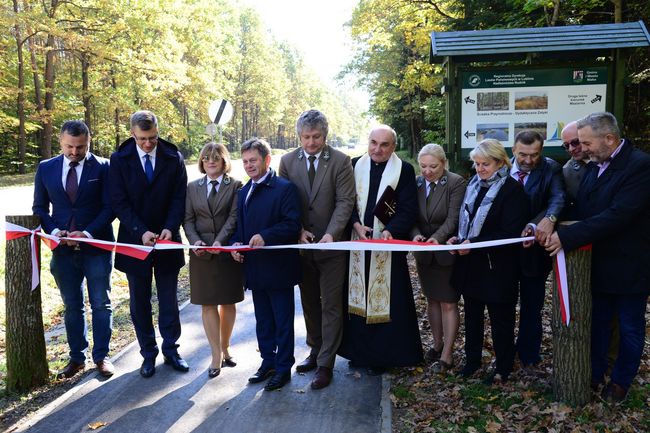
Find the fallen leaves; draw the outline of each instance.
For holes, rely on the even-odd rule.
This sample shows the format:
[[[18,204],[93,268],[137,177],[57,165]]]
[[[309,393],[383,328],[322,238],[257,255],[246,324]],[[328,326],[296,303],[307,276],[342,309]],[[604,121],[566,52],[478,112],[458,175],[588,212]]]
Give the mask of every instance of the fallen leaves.
[[[650,345],[646,344],[639,372],[626,402],[621,405],[609,405],[594,393],[592,402],[578,409],[553,401],[552,334],[550,327],[551,307],[552,303],[549,289],[543,313],[544,337],[542,348],[543,360],[534,372],[523,372],[516,364],[508,382],[495,386],[485,386],[480,381],[493,360],[489,321],[486,313],[486,348],[483,352],[483,369],[473,378],[467,380],[458,378],[453,374],[442,375],[432,374],[428,365],[393,370],[390,398],[393,405],[393,431],[401,433],[412,432],[424,433],[453,432],[482,433],[573,433],[594,432],[605,433],[650,432]],[[419,283],[416,273],[411,273],[424,349],[431,347],[431,332],[426,317],[426,300],[419,292]],[[464,361],[463,341],[464,331],[461,306],[461,326],[455,348],[454,360],[459,367]]]
[[[90,430],[96,430],[109,424],[105,422],[95,422],[87,425]]]

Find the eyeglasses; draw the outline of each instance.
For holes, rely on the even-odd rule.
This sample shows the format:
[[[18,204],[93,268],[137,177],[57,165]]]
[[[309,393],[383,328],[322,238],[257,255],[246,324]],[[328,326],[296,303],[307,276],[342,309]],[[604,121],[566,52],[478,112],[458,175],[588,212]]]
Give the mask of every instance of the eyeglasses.
[[[156,143],[158,140],[158,135],[151,137],[140,137],[134,136],[135,140],[141,143],[149,142],[152,143]]]
[[[564,142],[562,143],[563,147],[567,150],[569,150],[570,147],[576,147],[580,146],[580,141],[577,137],[576,139],[574,139],[569,142]]]
[[[221,158],[217,156],[218,157],[214,157],[204,156],[200,159],[204,162],[210,162],[208,161],[217,162],[221,161]]]

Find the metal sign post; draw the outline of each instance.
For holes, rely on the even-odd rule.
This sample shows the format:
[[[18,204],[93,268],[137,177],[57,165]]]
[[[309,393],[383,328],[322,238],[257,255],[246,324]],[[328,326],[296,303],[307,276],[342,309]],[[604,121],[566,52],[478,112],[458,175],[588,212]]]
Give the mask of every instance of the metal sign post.
[[[219,136],[219,142],[222,142],[222,125],[224,125],[231,120],[234,112],[232,104],[228,101],[224,99],[218,99],[211,102],[208,109],[208,114],[212,122],[206,126],[206,131],[211,137],[213,142],[217,131]]]

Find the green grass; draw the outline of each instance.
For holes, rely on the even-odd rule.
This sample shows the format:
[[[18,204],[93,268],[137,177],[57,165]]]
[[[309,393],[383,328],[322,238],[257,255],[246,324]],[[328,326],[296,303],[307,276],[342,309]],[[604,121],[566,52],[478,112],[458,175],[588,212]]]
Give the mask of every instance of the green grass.
[[[0,178],[0,188],[6,188],[20,186],[25,186],[33,184],[35,172],[30,173],[20,174],[3,174]]]
[[[397,385],[392,388],[392,392],[395,397],[399,399],[412,400],[414,399],[414,395],[411,392],[408,387],[405,387],[401,385]]]

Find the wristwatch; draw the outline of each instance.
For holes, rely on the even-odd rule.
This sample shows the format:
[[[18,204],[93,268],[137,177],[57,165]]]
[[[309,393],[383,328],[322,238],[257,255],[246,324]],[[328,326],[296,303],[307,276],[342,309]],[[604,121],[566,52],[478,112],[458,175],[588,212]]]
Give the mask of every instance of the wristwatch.
[[[557,218],[556,216],[552,214],[548,214],[547,216],[546,214],[546,218],[548,218],[553,224],[557,223]]]

